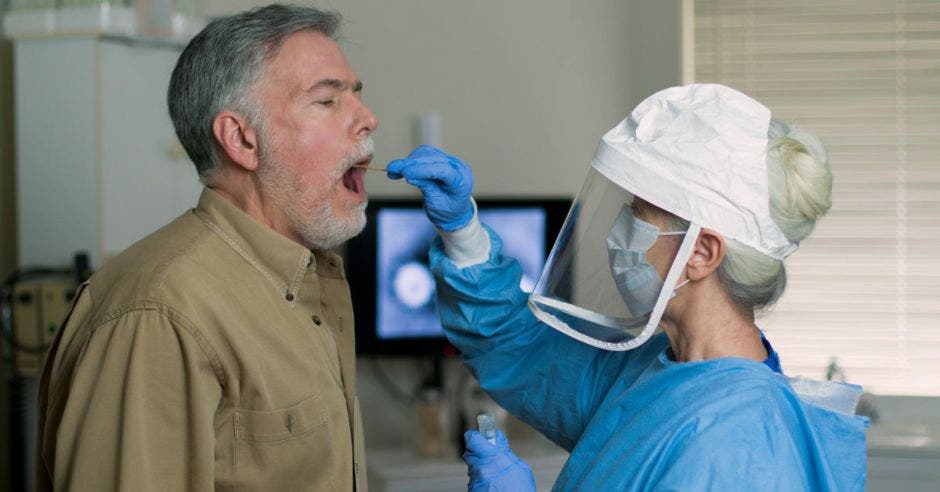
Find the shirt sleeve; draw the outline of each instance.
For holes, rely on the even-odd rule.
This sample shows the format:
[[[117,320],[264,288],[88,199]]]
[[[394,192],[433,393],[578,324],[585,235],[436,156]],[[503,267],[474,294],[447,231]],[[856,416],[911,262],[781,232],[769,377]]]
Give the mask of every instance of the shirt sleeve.
[[[539,322],[527,307],[527,295],[519,287],[521,269],[517,261],[500,255],[501,241],[491,229],[486,228],[491,244],[488,261],[462,268],[448,258],[440,238],[432,245],[431,262],[438,286],[438,305],[446,336],[460,350],[463,359],[485,390],[503,407],[544,434],[562,447],[570,450],[577,441],[591,416],[604,398],[627,359],[623,353],[606,352],[579,342]]]
[[[214,416],[222,392],[219,376],[202,340],[186,321],[165,307],[151,306],[130,310],[98,325],[75,355],[70,374],[54,374],[50,381],[51,395],[46,412],[59,414],[57,429],[46,429],[45,434],[55,440],[42,458],[56,490],[181,490],[210,490],[214,488]]]

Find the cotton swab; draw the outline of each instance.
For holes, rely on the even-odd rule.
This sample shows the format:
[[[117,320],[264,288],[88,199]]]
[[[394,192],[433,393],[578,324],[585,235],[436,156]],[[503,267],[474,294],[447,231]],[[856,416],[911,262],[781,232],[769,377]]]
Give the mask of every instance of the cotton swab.
[[[365,165],[356,165],[355,167],[363,168],[363,169],[367,170],[383,172],[387,173],[388,172],[386,168],[373,167]]]

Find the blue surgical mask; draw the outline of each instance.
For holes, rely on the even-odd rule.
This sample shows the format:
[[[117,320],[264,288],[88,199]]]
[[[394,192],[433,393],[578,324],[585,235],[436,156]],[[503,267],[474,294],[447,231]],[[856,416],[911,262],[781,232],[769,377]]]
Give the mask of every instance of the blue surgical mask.
[[[660,235],[683,235],[684,231],[667,232],[661,233],[657,227],[635,217],[630,207],[624,207],[614,222],[607,239],[607,245],[611,270],[616,285],[624,301],[632,316],[644,316],[652,313],[663,286],[663,281],[652,265],[647,262],[645,256],[650,247],[654,244]]]

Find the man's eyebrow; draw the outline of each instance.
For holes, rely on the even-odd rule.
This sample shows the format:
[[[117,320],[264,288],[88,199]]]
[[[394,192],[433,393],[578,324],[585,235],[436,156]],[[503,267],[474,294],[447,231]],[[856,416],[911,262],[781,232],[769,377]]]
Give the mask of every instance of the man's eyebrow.
[[[338,79],[323,79],[310,86],[307,90],[307,92],[311,92],[321,88],[330,88],[338,90],[342,90],[349,86],[347,83]],[[358,92],[362,90],[363,85],[361,81],[357,80],[353,84],[352,88],[353,92]]]

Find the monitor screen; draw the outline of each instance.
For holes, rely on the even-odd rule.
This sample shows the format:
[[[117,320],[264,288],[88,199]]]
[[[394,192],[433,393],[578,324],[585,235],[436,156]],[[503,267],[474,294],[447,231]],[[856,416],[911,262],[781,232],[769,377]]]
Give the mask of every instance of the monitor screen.
[[[447,346],[436,307],[436,287],[429,265],[429,248],[436,234],[418,201],[372,200],[369,206],[367,227],[362,234],[347,245],[347,262],[357,324],[357,348],[360,353],[393,354],[426,354],[441,350]],[[517,259],[522,271],[520,286],[527,293],[534,288],[554,237],[559,229],[570,204],[568,200],[481,200],[477,201],[480,220],[495,231],[503,241],[503,254]]]

